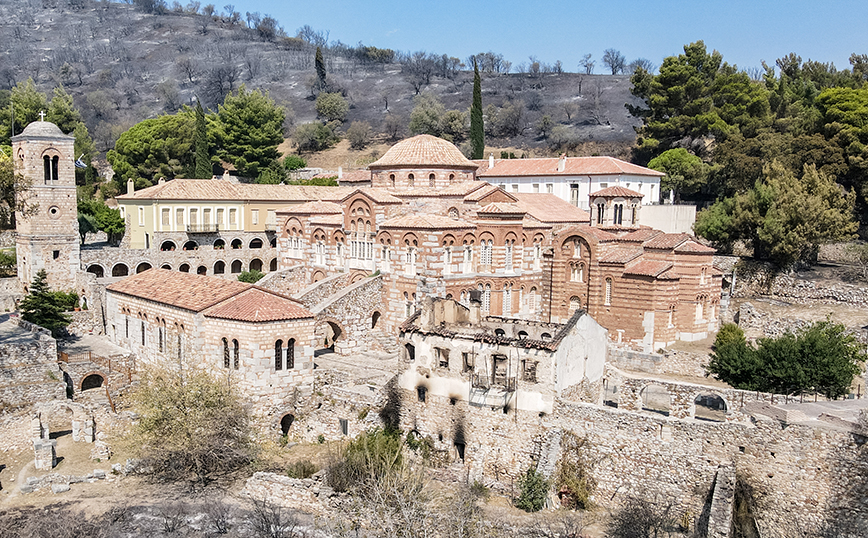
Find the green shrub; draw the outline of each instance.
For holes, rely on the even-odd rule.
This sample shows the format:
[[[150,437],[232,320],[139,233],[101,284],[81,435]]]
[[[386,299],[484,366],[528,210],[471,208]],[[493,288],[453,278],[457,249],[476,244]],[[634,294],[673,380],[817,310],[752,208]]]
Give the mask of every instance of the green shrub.
[[[262,272],[255,270],[245,271],[241,273],[237,277],[239,281],[247,283],[256,283],[265,276]]]
[[[319,470],[310,460],[300,460],[289,465],[287,469],[287,476],[291,478],[304,479],[309,478]]]
[[[369,481],[378,481],[391,476],[398,472],[402,465],[403,461],[402,451],[403,443],[399,432],[376,428],[371,430],[364,432],[344,446],[328,467],[326,476],[329,486],[340,492],[348,491],[357,488],[364,488]]]
[[[302,157],[295,155],[287,155],[284,159],[283,164],[284,168],[288,171],[296,170],[301,169],[306,167],[307,165],[306,161]]]
[[[520,492],[519,496],[515,501],[515,506],[527,512],[537,512],[543,508],[549,491],[549,482],[534,468],[530,466],[526,472],[519,480],[519,486]]]
[[[486,486],[482,482],[478,480],[474,480],[470,486],[470,490],[474,497],[479,498],[484,500],[488,500],[490,493],[490,488]]]
[[[556,489],[564,494],[562,504],[568,508],[586,510],[592,508],[590,498],[596,486],[596,482],[590,473],[590,464],[585,452],[586,439],[579,437],[568,431],[563,437],[561,443],[561,457],[558,463],[555,479]]]
[[[732,344],[740,345],[746,343],[744,332],[738,325],[731,323],[727,323],[722,325],[715,339],[714,346],[717,349]]]

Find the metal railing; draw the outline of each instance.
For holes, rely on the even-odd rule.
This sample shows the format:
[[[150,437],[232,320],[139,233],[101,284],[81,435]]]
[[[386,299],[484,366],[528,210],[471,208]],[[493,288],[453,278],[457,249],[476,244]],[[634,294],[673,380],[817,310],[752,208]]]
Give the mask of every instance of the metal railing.
[[[63,352],[58,352],[58,361],[70,364],[90,362],[106,369],[109,374],[117,372],[122,374],[127,377],[128,382],[132,381],[133,368],[127,365],[125,360],[121,362],[116,360],[114,361],[110,358],[103,357],[96,355],[89,351],[80,353],[70,354]]]
[[[488,390],[494,388],[498,388],[508,392],[512,392],[516,391],[517,381],[516,377],[497,376],[492,380],[490,375],[484,374],[473,374],[471,377],[471,384],[473,388]]]
[[[186,231],[189,233],[211,233],[219,231],[219,226],[216,224],[188,224],[186,227]]]

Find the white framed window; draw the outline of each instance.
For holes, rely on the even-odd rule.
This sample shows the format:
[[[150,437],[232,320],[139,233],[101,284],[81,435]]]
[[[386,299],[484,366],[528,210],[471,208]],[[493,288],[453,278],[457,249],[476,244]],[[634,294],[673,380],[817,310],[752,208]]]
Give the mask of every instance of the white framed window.
[[[257,209],[252,209],[251,212],[251,222],[254,226],[259,224],[259,210]]]
[[[509,272],[513,271],[513,245],[514,241],[510,240],[507,240],[505,246],[505,271]]]
[[[473,269],[473,246],[469,244],[465,244],[463,251],[463,258],[462,262],[463,266],[463,273],[467,274],[472,273]]]
[[[177,208],[175,214],[175,223],[179,229],[185,226],[185,210],[182,208]]]
[[[550,183],[546,184],[546,192],[549,194],[553,194],[553,183]]]
[[[451,246],[445,246],[444,249],[444,263],[443,274],[447,275],[451,274],[452,256],[452,250]]]
[[[613,283],[612,279],[607,277],[605,280],[605,288],[604,301],[604,305],[609,306],[611,305],[612,295],[612,287]]]
[[[536,183],[532,184],[532,192],[535,193],[539,193],[540,191],[540,185],[539,183]]]
[[[144,226],[145,222],[144,209],[144,207],[139,206],[138,209],[138,218],[139,226]]]
[[[503,301],[502,314],[505,318],[511,315],[512,299],[512,285],[504,285],[503,296]]]
[[[405,266],[404,270],[406,275],[411,276],[416,275],[416,271],[417,251],[416,247],[408,246],[406,253]]]

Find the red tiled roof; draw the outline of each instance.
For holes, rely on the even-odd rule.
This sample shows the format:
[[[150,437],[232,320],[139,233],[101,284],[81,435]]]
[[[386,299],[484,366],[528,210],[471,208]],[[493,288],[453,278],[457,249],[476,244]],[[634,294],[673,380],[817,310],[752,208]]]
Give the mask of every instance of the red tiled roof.
[[[338,180],[339,184],[350,183],[354,183],[371,182],[371,174],[370,170],[351,170],[349,171],[343,171],[342,176]]]
[[[591,197],[611,197],[634,198],[641,198],[645,196],[638,192],[616,185],[599,190],[589,195]]]
[[[625,264],[633,260],[642,255],[643,251],[641,247],[621,245],[615,245],[604,250],[600,255],[598,259],[598,263],[604,263]]]
[[[516,215],[526,214],[527,213],[516,204],[510,203],[501,203],[495,202],[487,205],[477,211],[480,214],[493,214]]]
[[[342,226],[344,223],[344,218],[343,214],[336,214],[332,215],[320,215],[312,217],[310,221],[311,225],[317,225],[317,224],[333,226]]]
[[[503,159],[495,160],[494,168],[488,168],[489,159],[473,161],[481,167],[477,172],[477,176],[481,179],[501,177],[532,176],[576,176],[599,175],[636,175],[656,177],[663,177],[663,173],[607,156],[596,156],[592,157],[567,157],[563,171],[558,171],[559,158]]]
[[[251,288],[250,284],[219,278],[154,268],[131,276],[108,286],[108,290],[197,312]]]
[[[236,183],[220,179],[207,180],[189,179],[175,179],[128,194],[118,196],[117,200],[224,200],[243,201],[247,200],[285,202],[302,202],[315,200],[338,201],[354,190],[350,187],[339,187],[292,185],[273,185]]]
[[[491,185],[487,183],[482,183],[483,187],[474,191],[466,196],[465,195],[464,201],[472,202],[481,200],[482,199],[496,191],[501,190],[501,192],[509,198],[516,200],[514,196],[494,185]]]
[[[474,224],[464,221],[438,215],[426,214],[411,214],[397,217],[387,220],[378,225],[381,228],[396,228],[419,229],[462,229],[475,228]]]
[[[665,232],[648,227],[641,227],[641,228],[626,234],[619,237],[620,240],[634,242],[645,242]]]
[[[551,223],[587,223],[591,221],[589,213],[563,200],[552,194],[542,193],[515,193],[512,195],[519,200],[514,204],[540,222]]]
[[[430,166],[475,169],[479,166],[467,159],[455,145],[443,139],[429,135],[423,134],[406,139],[394,145],[378,160],[370,164],[368,168],[378,168],[416,166],[425,167]]]
[[[641,260],[640,260],[625,267],[624,274],[631,275],[657,277],[674,266],[671,262],[652,260]]]
[[[716,252],[716,249],[701,244],[695,241],[689,241],[682,244],[675,248],[675,252],[696,253],[711,253]]]
[[[687,241],[692,241],[695,239],[690,235],[682,233],[662,233],[643,243],[643,247],[654,249],[673,249],[678,246]]]
[[[378,204],[397,203],[403,202],[398,198],[394,196],[386,190],[381,188],[354,188],[339,201],[345,201],[356,194],[361,193]]]
[[[579,224],[560,231],[559,233],[562,237],[566,237],[570,234],[575,232],[583,236],[592,238],[599,242],[605,242],[617,240],[618,236],[598,227],[587,224]]]
[[[294,301],[256,287],[252,287],[239,294],[225,300],[202,312],[207,317],[249,322],[264,322],[311,318],[315,316],[311,312]]]
[[[214,277],[159,269],[151,269],[107,286],[109,291],[152,301],[195,312],[204,312],[205,316],[246,321],[273,321],[313,317],[312,313],[290,299],[247,283]]]
[[[285,207],[279,210],[280,213],[297,214],[342,214],[342,209],[339,204],[332,202],[325,202],[317,200],[317,201],[308,202],[298,205]]]

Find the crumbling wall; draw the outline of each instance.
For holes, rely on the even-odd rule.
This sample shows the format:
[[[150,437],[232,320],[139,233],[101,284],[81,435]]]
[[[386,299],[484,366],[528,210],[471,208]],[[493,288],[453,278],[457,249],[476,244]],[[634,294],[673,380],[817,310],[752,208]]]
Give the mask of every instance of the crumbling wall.
[[[345,354],[366,350],[372,323],[372,312],[382,311],[382,276],[378,275],[361,280],[343,289],[309,309],[316,315],[317,321],[330,321],[340,326],[342,333],[339,339],[335,343],[335,352]]]
[[[63,373],[58,366],[56,341],[47,330],[15,317],[6,322],[12,324],[17,328],[18,337],[11,340],[0,341],[0,405],[26,405],[34,402],[65,398],[65,385],[63,381]]]

